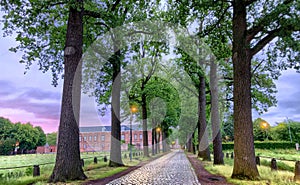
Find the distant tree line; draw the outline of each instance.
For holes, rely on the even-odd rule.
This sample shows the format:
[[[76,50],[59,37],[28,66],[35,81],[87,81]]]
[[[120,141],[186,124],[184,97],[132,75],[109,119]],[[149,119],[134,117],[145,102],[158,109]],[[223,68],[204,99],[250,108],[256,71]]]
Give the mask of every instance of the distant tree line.
[[[0,118],[0,155],[8,155],[12,154],[21,153],[20,154],[33,152],[37,147],[38,146],[42,146],[46,144],[46,135],[41,127],[37,126],[35,127],[29,123],[23,124],[19,122],[15,123],[13,123],[9,120],[5,118],[1,117]]]
[[[253,126],[254,140],[257,141],[270,141],[268,140],[277,141],[287,141],[295,143],[299,143],[300,141],[300,122],[297,122],[290,119],[284,120],[283,122],[279,122],[274,125],[270,125],[267,121],[261,118],[258,118],[253,121]],[[223,141],[233,141],[233,124],[229,118],[227,122],[226,122],[222,125],[222,129]]]

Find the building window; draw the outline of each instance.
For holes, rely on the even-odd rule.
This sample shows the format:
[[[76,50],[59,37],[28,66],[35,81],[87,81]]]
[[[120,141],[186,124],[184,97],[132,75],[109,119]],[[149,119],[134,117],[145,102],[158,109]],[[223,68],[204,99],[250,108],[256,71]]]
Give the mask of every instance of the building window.
[[[87,139],[86,135],[85,137],[84,135],[84,141],[88,140]]]
[[[97,136],[95,134],[94,139],[94,141],[97,141]]]
[[[85,143],[83,146],[84,150],[85,149],[87,148]]]
[[[83,137],[79,136],[79,140],[81,143],[82,138]]]
[[[92,141],[92,136],[89,136],[89,141]]]
[[[125,140],[125,135],[123,133],[121,136],[121,140]]]
[[[105,141],[105,135],[102,135],[101,137],[101,141]]]
[[[137,134],[134,134],[134,140],[137,140]]]
[[[140,135],[140,140],[144,139],[143,138],[143,135],[141,133]]]
[[[102,149],[106,148],[105,147],[104,143],[103,145],[102,143]]]

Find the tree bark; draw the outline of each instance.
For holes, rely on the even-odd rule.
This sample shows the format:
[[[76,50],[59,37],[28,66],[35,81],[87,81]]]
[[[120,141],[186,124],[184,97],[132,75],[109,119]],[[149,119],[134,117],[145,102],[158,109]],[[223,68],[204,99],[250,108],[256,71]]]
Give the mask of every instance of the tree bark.
[[[250,53],[250,43],[246,39],[247,28],[246,17],[246,6],[245,1],[235,0],[233,4],[233,44],[232,55],[234,75],[234,90],[233,94],[234,100],[234,155],[235,153],[234,162],[234,166],[233,171],[232,178],[241,178],[256,179],[260,176],[256,165],[255,156],[253,134],[252,112],[251,97],[251,61],[252,57]]]
[[[194,131],[191,137],[191,152],[194,154],[196,154],[196,149],[197,151],[196,146],[194,142],[195,134],[195,133]]]
[[[120,111],[120,101],[121,79],[121,63],[120,59],[121,55],[121,51],[116,44],[114,47],[115,52],[111,62],[113,67],[113,82],[112,87],[113,85],[112,92],[111,114],[111,123],[112,127],[111,134],[111,140],[110,157],[109,166],[111,167],[124,166],[123,161],[122,163],[121,148],[121,132]]]
[[[187,145],[186,143],[187,147],[187,151],[189,152],[192,152],[192,138],[191,134],[188,134]]]
[[[166,131],[167,130],[162,129],[162,136],[163,144],[162,142],[163,148],[163,152],[165,152],[169,151],[168,142],[167,140],[168,138]]]
[[[206,103],[205,84],[205,79],[203,76],[199,78],[200,82],[199,86],[198,105],[198,144],[199,142],[198,151],[198,157],[203,158],[203,160],[207,161],[211,161],[210,153],[209,149],[208,136],[207,130],[206,115]]]
[[[217,66],[217,65],[214,60],[215,59],[211,59],[210,66],[210,79],[211,99],[211,119],[212,125],[213,145],[213,150],[214,160],[213,162],[215,165],[220,164],[224,164],[222,149],[222,141],[220,129],[220,122],[219,107],[218,88]]]
[[[78,128],[79,120],[80,107],[81,85],[81,66],[80,61],[82,56],[83,36],[83,13],[74,8],[70,7],[68,21],[64,57],[64,79],[62,100],[60,121],[58,138],[56,162],[52,173],[49,179],[49,182],[64,182],[68,180],[82,180],[87,178],[84,173],[81,164],[79,142],[79,126]],[[77,1],[82,7],[83,3],[82,1]]]
[[[155,124],[152,124],[153,128],[152,129],[152,156],[156,155],[156,143],[155,139],[156,137],[156,133]]]
[[[142,85],[142,114],[143,126],[142,124],[143,128],[143,149],[144,155],[145,157],[149,157],[148,143],[148,139],[147,124],[147,102],[145,93],[143,92],[144,90],[144,82]]]

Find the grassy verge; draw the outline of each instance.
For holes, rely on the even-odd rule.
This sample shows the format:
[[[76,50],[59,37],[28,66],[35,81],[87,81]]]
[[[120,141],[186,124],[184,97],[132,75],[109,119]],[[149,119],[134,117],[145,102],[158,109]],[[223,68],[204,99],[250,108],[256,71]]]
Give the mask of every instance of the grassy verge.
[[[214,166],[212,162],[203,162],[205,169],[209,171],[210,173],[224,176],[227,180],[230,183],[240,185],[263,185],[267,184],[278,185],[295,185],[298,183],[293,182],[294,173],[291,171],[286,171],[278,170],[277,172],[271,171],[269,162],[264,165],[258,166],[258,168],[260,175],[260,180],[255,181],[231,179],[232,172],[233,168],[233,159],[228,159],[226,158],[224,159],[225,165],[215,165]]]

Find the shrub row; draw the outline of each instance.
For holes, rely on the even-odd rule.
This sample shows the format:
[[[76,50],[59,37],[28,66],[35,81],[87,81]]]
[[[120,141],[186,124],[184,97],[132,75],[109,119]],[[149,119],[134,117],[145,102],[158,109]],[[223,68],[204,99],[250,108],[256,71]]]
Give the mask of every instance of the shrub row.
[[[295,149],[295,143],[288,142],[284,141],[255,141],[254,144],[255,148],[258,149]],[[234,146],[234,142],[225,142],[227,143],[222,143],[222,146],[223,150],[233,150]]]

